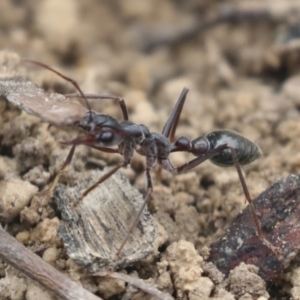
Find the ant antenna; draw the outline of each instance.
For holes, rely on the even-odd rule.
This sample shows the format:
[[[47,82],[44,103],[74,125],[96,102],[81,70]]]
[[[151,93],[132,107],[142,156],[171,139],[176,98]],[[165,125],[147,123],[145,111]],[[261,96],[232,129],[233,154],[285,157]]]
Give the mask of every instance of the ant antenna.
[[[22,59],[22,62],[28,62],[42,67],[51,71],[64,79],[69,82],[77,89],[81,96],[84,100],[86,104],[89,111],[90,116],[89,121],[92,121],[92,111],[89,103],[86,97],[81,89],[79,85],[76,81],[71,78],[64,75],[56,70],[45,64],[34,60],[26,59]]]

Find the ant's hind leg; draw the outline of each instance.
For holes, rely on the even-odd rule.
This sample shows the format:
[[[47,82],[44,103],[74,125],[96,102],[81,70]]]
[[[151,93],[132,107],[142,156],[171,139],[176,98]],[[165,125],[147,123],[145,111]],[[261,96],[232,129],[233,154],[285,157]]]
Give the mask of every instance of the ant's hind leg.
[[[245,197],[248,203],[249,207],[252,217],[257,233],[258,236],[262,243],[266,246],[278,257],[277,252],[278,254],[278,250],[265,238],[265,236],[262,231],[260,223],[258,219],[257,212],[254,206],[253,201],[251,197],[244,177],[241,170],[240,164],[238,160],[237,154],[233,148],[229,147],[231,151],[234,163],[242,186]]]
[[[178,167],[174,167],[171,162],[167,159],[160,162],[161,166],[165,169],[175,174],[177,174],[188,171],[192,169],[200,164],[205,161],[211,158],[226,149],[230,149],[232,154],[233,161],[237,171],[243,190],[244,194],[249,205],[250,210],[258,237],[262,242],[265,246],[266,245],[276,256],[278,252],[274,246],[266,239],[262,231],[260,223],[258,219],[257,213],[255,208],[251,197],[244,177],[241,170],[240,164],[238,158],[234,149],[230,147],[226,144],[223,144],[214,149],[209,151],[203,155],[196,158]]]

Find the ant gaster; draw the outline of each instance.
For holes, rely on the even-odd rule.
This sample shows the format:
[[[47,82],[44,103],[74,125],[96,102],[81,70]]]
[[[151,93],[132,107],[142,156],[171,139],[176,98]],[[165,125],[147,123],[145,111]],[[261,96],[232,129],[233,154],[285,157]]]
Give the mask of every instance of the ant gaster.
[[[154,166],[156,162],[164,169],[172,173],[176,174],[188,171],[194,168],[203,162],[209,160],[213,163],[219,166],[235,166],[246,198],[249,204],[258,236],[262,241],[266,245],[274,251],[272,245],[265,239],[243,175],[240,166],[246,164],[250,163],[261,156],[261,152],[258,146],[250,140],[235,132],[230,130],[220,130],[212,132],[203,137],[199,137],[190,141],[187,137],[181,136],[173,144],[175,133],[183,106],[185,102],[188,91],[188,89],[184,88],[167,121],[163,129],[162,133],[150,132],[148,128],[142,124],[137,124],[129,121],[127,109],[124,100],[115,96],[92,95],[83,93],[76,81],[63,75],[45,64],[35,61],[25,60],[43,67],[57,74],[73,84],[80,94],[75,96],[83,98],[87,105],[88,110],[85,116],[81,119],[75,122],[74,125],[80,127],[86,134],[71,141],[65,142],[62,144],[73,145],[64,163],[61,170],[54,180],[50,189],[52,192],[56,185],[60,176],[66,169],[70,163],[77,145],[85,145],[109,153],[119,153],[125,159],[105,174],[94,184],[83,192],[82,196],[73,204],[75,208],[85,196],[121,168],[129,165],[135,151],[146,157],[146,168],[147,190],[144,197],[144,201],[138,212],[134,221],[129,228],[128,233],[116,254],[115,259],[118,258],[123,248],[137,224],[143,210],[150,200],[153,187],[150,171]],[[124,120],[120,122],[111,116],[93,112],[89,106],[87,99],[113,99],[118,100]],[[170,153],[179,151],[192,153],[196,158],[189,161],[178,167],[174,166],[169,158]]]

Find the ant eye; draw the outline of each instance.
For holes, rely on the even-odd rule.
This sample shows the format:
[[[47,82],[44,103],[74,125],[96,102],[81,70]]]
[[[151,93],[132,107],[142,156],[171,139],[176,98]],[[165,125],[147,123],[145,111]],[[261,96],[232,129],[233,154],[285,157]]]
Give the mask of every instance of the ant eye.
[[[96,136],[97,141],[107,144],[105,143],[109,143],[113,140],[114,136],[112,132],[104,132]]]
[[[108,147],[116,145],[119,145],[122,141],[122,137],[114,132],[109,128],[102,128],[101,132],[100,132],[97,134],[95,134],[95,139],[98,145],[102,147]]]

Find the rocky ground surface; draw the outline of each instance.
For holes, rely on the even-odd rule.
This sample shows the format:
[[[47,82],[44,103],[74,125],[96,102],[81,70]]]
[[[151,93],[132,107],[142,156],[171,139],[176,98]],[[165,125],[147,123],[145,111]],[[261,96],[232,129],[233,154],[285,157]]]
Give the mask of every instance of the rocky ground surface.
[[[183,87],[190,89],[176,134],[192,139],[218,129],[229,129],[237,131],[259,145],[263,154],[260,159],[243,168],[250,194],[254,198],[278,180],[300,172],[300,112],[300,77],[298,73],[300,66],[300,4],[295,1],[226,1],[167,1],[127,0],[120,1],[70,0],[17,1],[1,0],[0,5],[0,48],[47,64],[78,81],[83,92],[119,95],[125,99],[132,122],[145,124],[152,131],[160,132]],[[298,255],[280,275],[276,282],[270,282],[258,276],[259,268],[241,263],[225,277],[206,261],[211,243],[217,241],[239,213],[246,206],[244,194],[235,168],[220,168],[207,161],[189,172],[175,176],[164,171],[159,176],[153,171],[154,189],[149,209],[157,224],[159,235],[154,254],[144,261],[140,261],[122,271],[141,278],[177,299],[300,299],[300,269]],[[35,194],[46,188],[60,168],[70,148],[59,143],[76,137],[80,132],[75,128],[58,128],[30,115],[3,99],[0,103],[0,213],[2,226],[19,241],[56,268],[104,299],[155,299],[119,280],[109,278],[89,277],[68,255],[57,230],[62,216],[51,199],[46,201]],[[88,177],[92,170],[113,166],[122,160],[118,154],[107,154],[79,145],[68,171],[68,176],[61,177],[61,183],[71,187]],[[0,261],[0,299],[56,299],[6,263]],[[74,92],[72,85],[49,71],[24,63],[22,68],[32,81],[48,91],[66,94]],[[131,167],[123,171],[131,182],[141,193],[145,193],[144,156],[135,155]],[[120,110],[117,104],[110,100],[94,100],[90,102],[94,110],[121,119]],[[184,153],[176,153],[171,156],[174,165],[181,165],[192,157]]]

